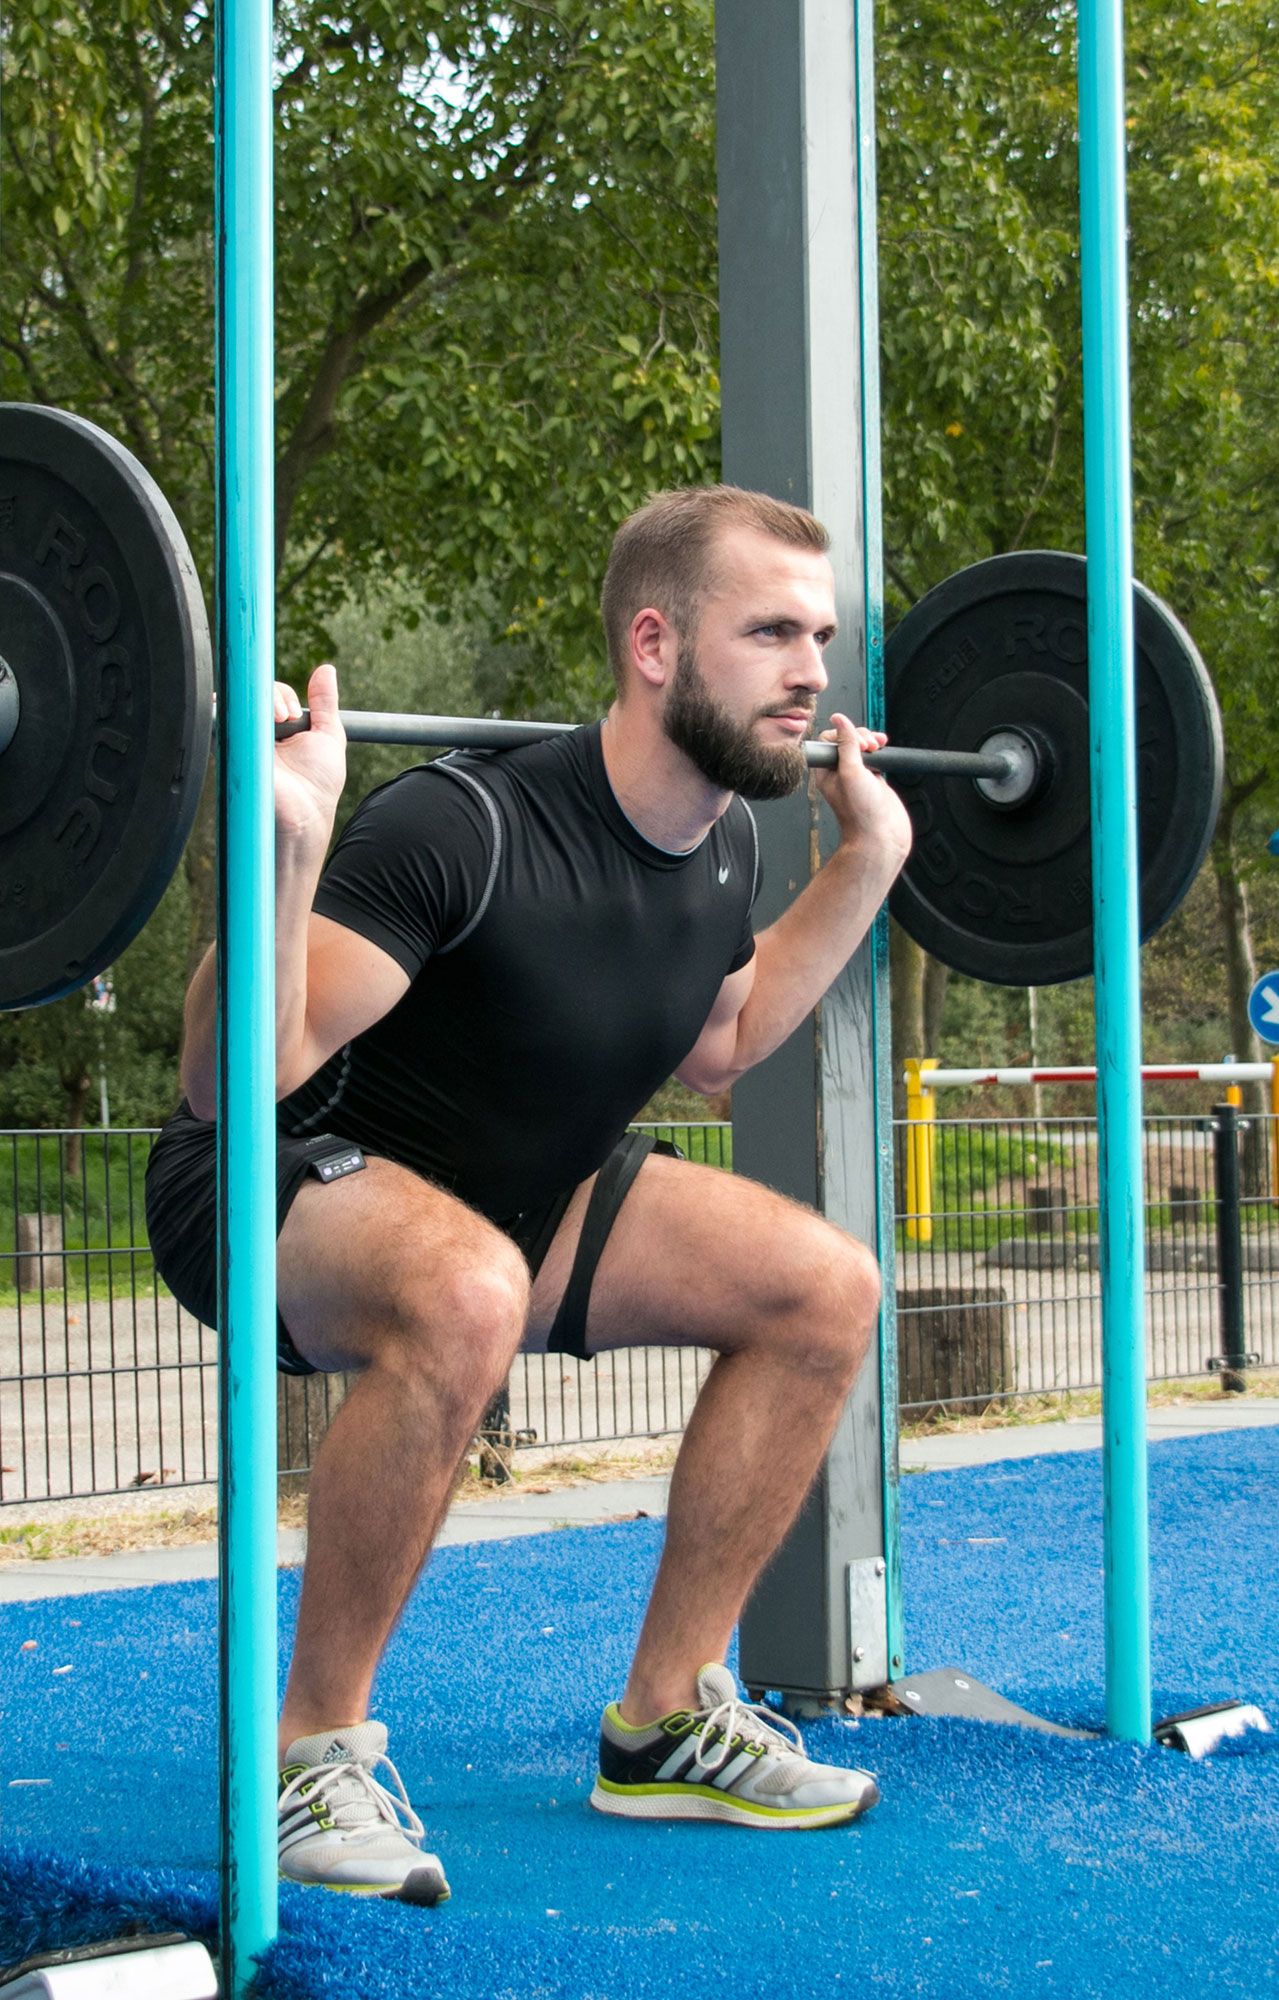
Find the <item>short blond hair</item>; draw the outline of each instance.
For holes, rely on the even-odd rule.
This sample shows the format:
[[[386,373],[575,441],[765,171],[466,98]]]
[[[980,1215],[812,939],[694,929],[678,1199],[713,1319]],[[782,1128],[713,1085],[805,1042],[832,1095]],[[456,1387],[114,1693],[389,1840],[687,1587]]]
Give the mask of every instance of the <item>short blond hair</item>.
[[[734,527],[753,529],[786,544],[824,554],[830,550],[829,534],[809,511],[760,493],[727,484],[659,492],[621,524],[614,539],[601,591],[601,613],[613,676],[619,687],[624,685],[631,623],[639,611],[650,605],[662,612],[682,638],[695,635],[702,603],[715,579],[715,546],[722,533]]]

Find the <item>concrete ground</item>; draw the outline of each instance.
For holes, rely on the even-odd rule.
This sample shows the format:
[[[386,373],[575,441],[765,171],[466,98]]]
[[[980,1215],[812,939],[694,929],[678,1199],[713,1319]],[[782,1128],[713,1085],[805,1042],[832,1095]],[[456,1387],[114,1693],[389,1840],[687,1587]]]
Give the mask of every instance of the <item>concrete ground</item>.
[[[483,1541],[665,1513],[669,1475],[600,1482],[543,1493],[517,1492],[505,1499],[456,1502],[439,1540],[441,1545]],[[22,1562],[0,1566],[0,1602],[13,1602],[214,1577],[217,1571],[217,1547],[213,1542],[73,1559]],[[1101,1417],[941,1433],[902,1442],[900,1460],[903,1473],[924,1473],[1050,1452],[1097,1449],[1101,1443]],[[1279,1397],[1243,1397],[1149,1409],[1148,1437],[1151,1442],[1233,1428],[1279,1424]],[[304,1551],[303,1531],[281,1531],[278,1558],[282,1566],[300,1564]]]

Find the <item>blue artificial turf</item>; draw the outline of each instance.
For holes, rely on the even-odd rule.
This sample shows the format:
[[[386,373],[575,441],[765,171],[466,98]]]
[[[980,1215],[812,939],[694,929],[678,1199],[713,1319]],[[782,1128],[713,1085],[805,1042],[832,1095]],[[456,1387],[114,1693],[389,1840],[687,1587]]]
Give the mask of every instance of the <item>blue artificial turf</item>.
[[[453,1903],[430,1913],[283,1888],[281,1932],[260,1977],[264,2000],[446,1995],[452,2000],[620,2000],[731,1987],[739,1994],[802,1995],[842,1990],[943,2000],[1012,1993],[1038,2000],[1152,2000],[1196,1989],[1253,2000],[1279,1990],[1279,1736],[1254,1736],[1197,1766],[1178,1754],[950,1721],[823,1722],[807,1731],[816,1754],[877,1770],[885,1800],[861,1825],[805,1835],[610,1821],[587,1810],[598,1708],[617,1691],[660,1544],[661,1524],[643,1521],[440,1551],[408,1610],[379,1676],[375,1711],[391,1726],[391,1748],[453,1882]],[[215,1911],[215,1599],[212,1585],[188,1585],[0,1608],[0,1656],[5,1660],[0,1840],[0,1961],[52,1943],[108,1934],[131,1915],[211,1937]],[[902,1492],[909,1668],[957,1662],[1033,1711],[1096,1726],[1103,1716],[1099,1456],[1081,1452],[907,1479]],[[1158,1713],[1240,1693],[1279,1718],[1279,1430],[1249,1430],[1160,1445],[1151,1454],[1154,1669]],[[282,1622],[292,1623],[297,1578],[281,1578]]]

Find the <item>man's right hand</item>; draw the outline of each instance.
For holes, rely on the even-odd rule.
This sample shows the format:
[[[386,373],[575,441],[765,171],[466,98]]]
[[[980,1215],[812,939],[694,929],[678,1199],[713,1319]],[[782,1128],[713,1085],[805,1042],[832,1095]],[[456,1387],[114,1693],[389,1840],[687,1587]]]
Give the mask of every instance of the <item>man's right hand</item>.
[[[346,776],[346,740],[340,717],[336,669],[329,663],[315,668],[306,687],[311,726],[276,743],[274,766],[275,819],[277,838],[304,842],[318,838],[322,848],[327,846]],[[276,682],[274,690],[274,721],[278,723],[300,717],[302,705],[292,687]]]

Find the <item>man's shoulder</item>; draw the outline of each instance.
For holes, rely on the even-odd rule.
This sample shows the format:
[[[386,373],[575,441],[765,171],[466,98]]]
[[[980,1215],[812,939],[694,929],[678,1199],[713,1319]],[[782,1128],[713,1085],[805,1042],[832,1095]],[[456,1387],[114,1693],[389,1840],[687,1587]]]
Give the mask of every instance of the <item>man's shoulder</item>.
[[[401,771],[368,792],[356,804],[342,831],[339,845],[408,850],[425,843],[435,848],[479,840],[487,846],[493,834],[493,806],[479,788],[465,782],[445,782],[450,760],[441,759]]]
[[[466,788],[440,783],[441,778],[460,775],[455,767],[460,760],[456,753],[402,770],[364,794],[355,809],[356,815],[371,812],[389,818],[399,815],[422,815],[460,810],[466,797]]]
[[[598,745],[599,724],[576,727],[532,743],[499,750],[467,750],[455,752],[427,768],[453,780],[455,786],[491,799],[501,809],[521,801],[546,803],[557,813],[573,803],[588,809],[599,792],[602,767]]]

